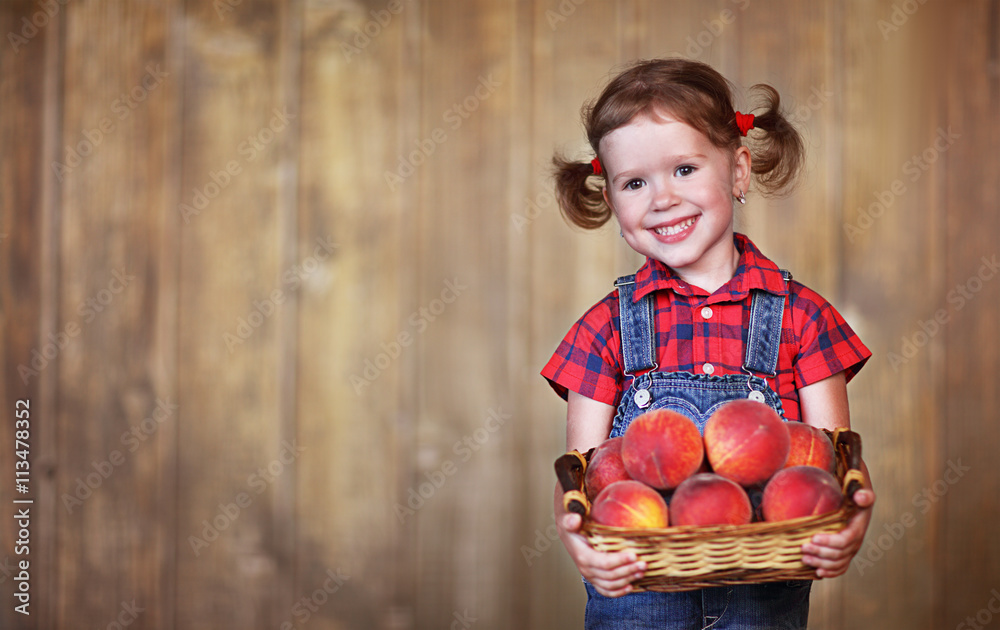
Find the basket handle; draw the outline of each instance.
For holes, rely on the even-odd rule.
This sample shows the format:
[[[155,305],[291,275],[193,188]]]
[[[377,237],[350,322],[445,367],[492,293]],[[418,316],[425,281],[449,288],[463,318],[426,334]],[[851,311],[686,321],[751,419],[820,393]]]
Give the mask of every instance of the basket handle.
[[[864,486],[864,475],[859,469],[849,469],[845,475],[843,483],[843,491],[845,496],[853,503],[853,498],[854,492],[863,488]]]
[[[847,470],[844,475],[844,482],[843,486],[845,495],[849,497],[853,497],[854,492],[864,487],[864,477],[860,470],[862,445],[860,435],[848,429],[839,428],[834,431],[834,442],[838,452],[846,453],[846,462]]]
[[[557,478],[564,492],[563,503],[564,507],[567,511],[576,513],[585,518],[589,511],[589,503],[583,491],[584,485],[584,475],[588,461],[578,450],[572,450],[558,458],[555,463],[555,470]]]

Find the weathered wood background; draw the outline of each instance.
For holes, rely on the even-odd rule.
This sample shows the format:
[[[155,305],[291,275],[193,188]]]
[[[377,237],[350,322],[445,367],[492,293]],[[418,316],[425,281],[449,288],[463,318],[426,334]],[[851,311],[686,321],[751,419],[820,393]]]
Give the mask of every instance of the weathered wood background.
[[[751,194],[741,225],[771,257],[837,304],[877,355],[850,387],[854,426],[862,434],[879,499],[868,541],[848,575],[815,587],[811,627],[828,629],[1000,627],[1000,477],[996,471],[1000,216],[1000,4],[995,0],[930,1],[378,0],[72,0],[14,0],[0,4],[0,344],[2,351],[0,457],[0,626],[7,628],[579,628],[585,594],[552,531],[552,460],[563,451],[563,405],[536,374],[574,319],[640,262],[609,229],[585,234],[564,225],[551,196],[547,162],[555,149],[585,153],[578,112],[617,65],[635,58],[679,54],[711,62],[740,86],[772,82],[808,140],[809,169],[795,195],[775,202]],[[17,400],[30,400],[30,492],[15,491],[15,417]],[[29,556],[17,554],[14,499],[30,498]],[[30,617],[15,612],[21,560],[29,563]]]

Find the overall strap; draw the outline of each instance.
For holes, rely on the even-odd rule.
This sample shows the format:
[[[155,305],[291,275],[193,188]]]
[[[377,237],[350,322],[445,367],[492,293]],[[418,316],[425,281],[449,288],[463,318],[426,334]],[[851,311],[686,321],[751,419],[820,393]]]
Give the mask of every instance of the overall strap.
[[[648,294],[638,302],[634,303],[632,298],[635,286],[635,274],[618,278],[615,283],[619,296],[622,353],[624,365],[624,374],[633,375],[638,372],[657,368],[654,324],[654,315],[653,294]]]
[[[761,290],[753,290],[744,369],[759,374],[776,375],[782,329],[782,319],[786,297]],[[791,279],[791,274],[785,270],[780,270],[786,283]]]

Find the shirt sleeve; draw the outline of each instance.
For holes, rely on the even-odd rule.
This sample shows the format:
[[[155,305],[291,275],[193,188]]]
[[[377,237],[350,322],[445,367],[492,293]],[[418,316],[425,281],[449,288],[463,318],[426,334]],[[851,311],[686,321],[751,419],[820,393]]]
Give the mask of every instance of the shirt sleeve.
[[[843,371],[848,382],[857,374],[872,355],[871,351],[867,348],[839,312],[818,294],[798,283],[793,283],[790,300],[794,329],[797,333],[798,351],[794,364],[795,384],[797,389],[816,382]]]
[[[620,395],[621,388],[620,345],[620,336],[616,331],[611,303],[617,310],[617,292],[613,293],[593,307],[571,327],[541,372],[558,395],[566,399],[570,390],[597,401],[616,406]]]

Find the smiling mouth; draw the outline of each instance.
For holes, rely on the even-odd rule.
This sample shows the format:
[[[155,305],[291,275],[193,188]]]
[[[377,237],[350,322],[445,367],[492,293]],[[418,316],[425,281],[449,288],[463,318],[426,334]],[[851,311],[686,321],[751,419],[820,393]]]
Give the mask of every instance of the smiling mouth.
[[[673,225],[656,228],[652,231],[661,236],[673,236],[683,231],[694,224],[697,218],[695,216]]]

